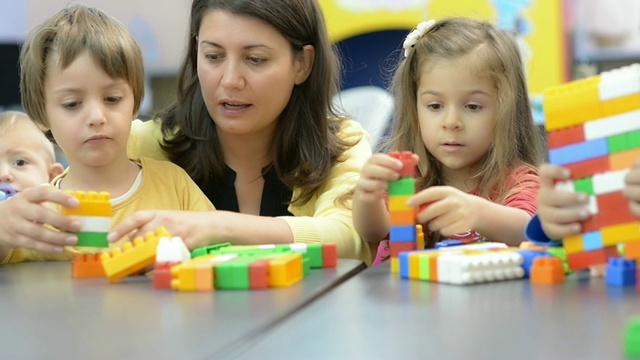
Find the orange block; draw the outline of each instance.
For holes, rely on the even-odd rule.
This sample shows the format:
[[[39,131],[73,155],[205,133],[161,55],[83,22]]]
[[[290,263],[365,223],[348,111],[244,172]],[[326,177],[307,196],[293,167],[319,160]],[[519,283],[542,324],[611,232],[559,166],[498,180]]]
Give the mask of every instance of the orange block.
[[[632,150],[615,153],[609,155],[610,159],[610,163],[611,171],[624,170],[630,168],[637,159],[640,158],[640,149],[634,149]]]
[[[632,242],[624,245],[624,257],[627,259],[631,259],[640,260],[640,242]]]
[[[395,226],[410,225],[415,224],[416,220],[415,213],[415,209],[400,211],[390,211],[390,225]]]
[[[530,271],[530,279],[531,283],[540,284],[555,284],[564,282],[565,276],[562,261],[559,257],[536,257]]]
[[[72,273],[72,278],[98,278],[106,276],[100,259],[101,254],[74,254],[71,261]]]

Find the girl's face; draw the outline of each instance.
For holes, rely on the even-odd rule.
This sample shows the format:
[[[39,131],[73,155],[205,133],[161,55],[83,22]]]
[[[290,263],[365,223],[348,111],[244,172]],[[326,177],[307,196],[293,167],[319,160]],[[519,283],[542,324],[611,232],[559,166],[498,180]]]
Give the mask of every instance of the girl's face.
[[[212,10],[203,17],[197,40],[197,71],[205,104],[218,129],[218,133],[222,136],[232,135],[236,136],[255,135],[272,137],[278,118],[290,99],[294,86],[303,82],[306,78],[313,61],[313,46],[305,46],[302,58],[293,58],[290,42],[269,25],[253,17],[239,15],[219,10]]]
[[[112,78],[99,67],[88,52],[83,52],[64,70],[53,64],[48,65],[45,81],[45,109],[51,131],[58,144],[64,152],[71,166],[78,170],[81,166],[87,168],[103,167],[117,162],[128,161],[126,150],[132,120],[134,116],[134,98],[132,88],[125,80]]]
[[[497,92],[492,82],[486,77],[480,77],[471,55],[455,59],[436,62],[422,67],[417,90],[417,110],[420,127],[421,136],[428,152],[434,156],[443,166],[444,175],[450,185],[462,184],[477,172],[479,164],[487,154],[493,140],[493,129],[496,122],[497,106]]]

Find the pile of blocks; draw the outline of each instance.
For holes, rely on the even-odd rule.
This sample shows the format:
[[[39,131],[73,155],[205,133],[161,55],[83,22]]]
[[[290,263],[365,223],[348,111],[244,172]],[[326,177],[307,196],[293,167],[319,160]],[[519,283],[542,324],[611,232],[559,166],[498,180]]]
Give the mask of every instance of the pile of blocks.
[[[592,216],[582,223],[582,233],[562,239],[566,251],[568,264],[571,269],[582,269],[607,263],[610,258],[619,256],[616,244],[625,244],[625,258],[640,260],[640,221],[630,213],[627,201],[623,195],[624,178],[633,162],[640,157],[640,63],[606,72],[599,75],[547,89],[544,94],[545,127],[548,133],[549,159],[550,163],[570,168],[571,180],[557,184],[557,187],[565,190],[586,193],[589,197],[589,209]]]

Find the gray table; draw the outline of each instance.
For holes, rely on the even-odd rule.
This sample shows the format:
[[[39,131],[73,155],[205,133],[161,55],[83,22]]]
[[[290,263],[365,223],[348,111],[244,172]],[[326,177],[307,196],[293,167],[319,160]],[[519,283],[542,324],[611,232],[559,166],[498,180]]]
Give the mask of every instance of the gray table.
[[[632,315],[640,315],[640,297],[635,288],[609,288],[602,278],[590,279],[587,274],[572,274],[564,284],[554,286],[533,285],[527,280],[521,280],[464,286],[447,285],[399,279],[390,274],[388,264],[366,269],[329,293],[253,340],[245,343],[226,357],[237,359],[427,359],[621,359],[623,350],[622,337],[624,326]]]
[[[336,269],[314,269],[303,281],[288,288],[253,291],[229,291],[186,293],[153,289],[150,278],[144,276],[128,278],[116,284],[109,284],[107,279],[71,279],[70,263],[31,263],[0,266],[0,359],[187,359],[215,358],[240,344],[269,328],[364,268],[359,260],[339,260]]]

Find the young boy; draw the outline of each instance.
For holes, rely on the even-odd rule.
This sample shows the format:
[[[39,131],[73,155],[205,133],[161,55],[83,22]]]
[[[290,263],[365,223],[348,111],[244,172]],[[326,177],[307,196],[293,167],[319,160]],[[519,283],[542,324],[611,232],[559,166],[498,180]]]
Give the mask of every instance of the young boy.
[[[41,184],[47,184],[56,176],[63,172],[63,166],[56,162],[53,144],[46,138],[42,132],[24,113],[16,111],[7,111],[0,114],[0,183],[9,185],[18,193]],[[7,244],[0,242],[0,261],[7,260],[11,249],[16,243]]]
[[[215,209],[211,203],[186,173],[179,167],[169,162],[143,158],[130,160],[127,156],[127,144],[132,120],[136,117],[143,95],[143,62],[140,48],[122,24],[98,9],[79,5],[73,5],[63,9],[30,31],[21,53],[21,94],[24,108],[29,116],[64,152],[69,164],[67,170],[51,182],[54,186],[62,190],[110,192],[113,211],[111,225],[115,225],[136,211],[148,209],[206,211]],[[30,260],[30,255],[21,256],[22,261]],[[14,262],[18,249],[8,262]],[[31,250],[19,249],[31,255]]]

